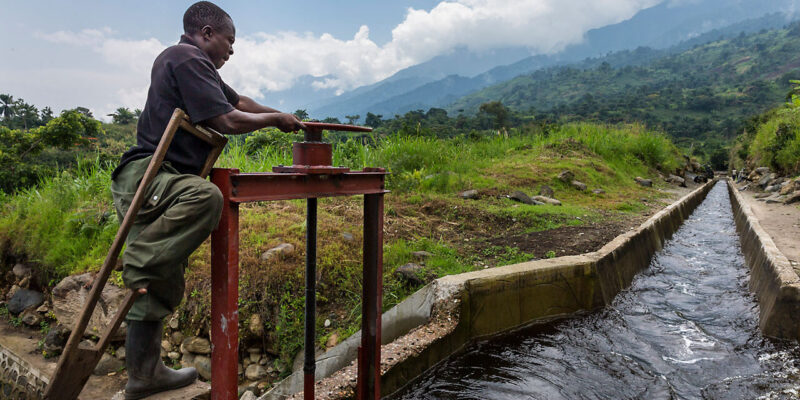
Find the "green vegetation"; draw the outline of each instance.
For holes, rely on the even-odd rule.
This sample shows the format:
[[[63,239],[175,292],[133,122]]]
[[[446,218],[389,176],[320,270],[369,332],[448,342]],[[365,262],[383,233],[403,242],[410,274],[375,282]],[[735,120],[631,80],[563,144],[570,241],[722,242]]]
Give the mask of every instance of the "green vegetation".
[[[448,108],[449,112],[479,113],[487,102],[500,102],[511,110],[510,122],[520,112],[547,120],[589,120],[607,122],[641,122],[650,128],[661,129],[673,137],[678,145],[704,160],[715,160],[718,168],[725,168],[726,150],[731,139],[738,135],[748,116],[776,107],[789,89],[789,81],[800,77],[798,70],[800,49],[800,24],[794,24],[784,29],[760,32],[696,46],[678,54],[648,49],[619,52],[605,58],[606,62],[595,65],[588,61],[581,66],[557,67],[541,70],[501,83],[465,97]]]
[[[384,265],[384,307],[388,309],[418,289],[393,273],[397,267],[410,262],[422,263],[422,280],[556,255],[555,251],[498,243],[506,234],[525,234],[607,218],[627,219],[629,199],[656,194],[633,183],[635,175],[651,175],[656,168],[668,173],[681,165],[678,151],[664,135],[637,125],[613,126],[579,123],[563,125],[533,124],[500,132],[475,132],[445,140],[423,135],[377,135],[358,137],[330,136],[334,141],[334,164],[358,168],[384,164],[391,172],[387,185],[393,192],[386,199],[386,237]],[[0,197],[0,257],[26,258],[51,285],[66,275],[99,268],[118,226],[109,191],[111,164],[99,155],[53,176],[42,178],[38,185]],[[244,324],[252,314],[259,314],[267,329],[264,337],[252,337],[243,329],[243,343],[260,343],[280,355],[287,365],[301,345],[303,292],[303,249],[305,226],[302,201],[243,204],[240,216],[240,316]],[[361,203],[356,197],[321,200],[319,219],[319,342],[336,333],[342,339],[359,328],[361,283]],[[240,168],[242,172],[268,170],[273,165],[290,163],[290,146],[298,136],[267,130],[245,137],[233,137],[217,166]],[[209,246],[207,242],[191,257],[187,277],[187,292],[191,294],[178,311],[188,333],[203,329],[210,305]],[[517,203],[504,196],[515,189],[536,195],[539,185],[551,185],[564,206],[536,206]],[[591,188],[603,188],[608,194],[598,195],[578,191],[555,177],[566,168]],[[267,263],[259,258],[263,252],[281,243],[292,243],[297,250],[293,254]],[[482,194],[479,200],[462,200],[456,193],[475,188]],[[419,261],[413,252],[429,251],[430,257]],[[335,321],[327,330],[321,324],[326,318]]]

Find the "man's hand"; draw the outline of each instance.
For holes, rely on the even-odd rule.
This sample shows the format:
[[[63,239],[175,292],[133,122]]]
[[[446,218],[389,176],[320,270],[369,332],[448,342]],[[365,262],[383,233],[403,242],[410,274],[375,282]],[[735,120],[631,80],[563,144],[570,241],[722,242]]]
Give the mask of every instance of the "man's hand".
[[[298,117],[292,114],[284,113],[273,114],[277,117],[276,125],[275,126],[283,132],[293,132],[306,129],[305,125],[302,122]]]

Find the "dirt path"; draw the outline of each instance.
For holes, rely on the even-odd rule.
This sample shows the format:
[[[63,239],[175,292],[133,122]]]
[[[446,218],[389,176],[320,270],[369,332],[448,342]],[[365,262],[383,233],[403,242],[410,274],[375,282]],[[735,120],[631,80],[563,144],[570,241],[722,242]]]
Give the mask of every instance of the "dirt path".
[[[754,198],[754,192],[745,191],[740,193],[750,207],[764,229],[771,237],[780,251],[787,257],[795,270],[800,274],[800,208],[796,205],[787,205],[776,203],[768,204],[764,201]]]

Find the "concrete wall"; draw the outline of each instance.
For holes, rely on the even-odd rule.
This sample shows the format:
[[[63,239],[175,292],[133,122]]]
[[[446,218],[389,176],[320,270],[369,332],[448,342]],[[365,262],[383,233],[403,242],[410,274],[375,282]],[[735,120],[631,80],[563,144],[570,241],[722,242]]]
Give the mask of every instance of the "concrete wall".
[[[800,340],[800,279],[787,258],[782,254],[768,234],[763,229],[750,208],[736,188],[734,183],[728,180],[728,187],[734,213],[735,221],[745,259],[751,271],[750,289],[757,296],[759,304],[759,323],[762,333],[768,336],[787,339]]]
[[[0,399],[29,399],[33,400],[42,398],[46,386],[49,380],[41,372],[11,350],[0,344]]]
[[[704,199],[715,182],[709,182],[657,213],[636,229],[618,236],[597,252],[529,262],[439,278],[383,315],[384,342],[390,342],[382,350],[382,393],[386,395],[396,391],[439,362],[461,349],[472,340],[602,307],[610,303],[619,292],[629,286],[636,273],[648,266],[652,256]],[[354,382],[347,379],[353,372],[353,360],[358,344],[357,339],[351,338],[317,359],[317,379],[327,378],[318,383],[317,393],[326,398],[345,398],[352,393]],[[260,399],[282,399],[302,389],[302,376],[298,374],[279,384]],[[341,382],[351,382],[349,390],[345,390]],[[339,394],[327,396],[326,387]]]

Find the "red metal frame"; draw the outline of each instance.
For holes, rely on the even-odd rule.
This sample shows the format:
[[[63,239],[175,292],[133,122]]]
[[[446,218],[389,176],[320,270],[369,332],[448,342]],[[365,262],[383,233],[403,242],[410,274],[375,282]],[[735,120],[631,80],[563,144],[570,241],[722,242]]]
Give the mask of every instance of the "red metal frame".
[[[212,400],[235,400],[237,396],[238,332],[238,204],[245,202],[298,199],[312,199],[331,196],[365,195],[364,248],[364,292],[362,312],[362,341],[359,349],[357,394],[359,399],[380,399],[380,352],[382,285],[383,206],[385,170],[377,168],[370,168],[363,171],[323,173],[325,166],[309,173],[292,172],[280,173],[240,173],[235,169],[214,169],[211,175],[212,182],[219,187],[225,200],[221,219],[217,228],[212,234]],[[312,372],[310,383],[306,380],[305,398],[310,399],[314,397]],[[301,171],[309,166],[275,167],[275,171]]]

